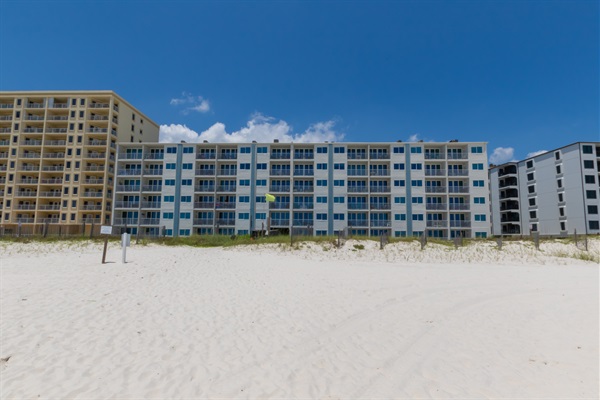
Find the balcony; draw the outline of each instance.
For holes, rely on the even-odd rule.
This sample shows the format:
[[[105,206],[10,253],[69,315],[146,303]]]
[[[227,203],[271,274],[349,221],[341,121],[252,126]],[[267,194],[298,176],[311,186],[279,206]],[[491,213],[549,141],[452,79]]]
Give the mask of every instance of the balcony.
[[[0,103],[0,109],[11,109],[15,106],[11,103],[12,104],[7,103]]]
[[[426,210],[441,210],[443,211],[447,209],[447,203],[427,203],[426,206]]]
[[[390,155],[387,153],[370,153],[370,157],[368,157],[372,160],[385,160],[390,159]]]
[[[41,204],[43,205],[39,205],[38,208],[40,210],[46,211],[53,210],[58,210],[60,209],[60,205],[58,204]]]
[[[116,201],[114,202],[115,208],[139,208],[140,204],[139,202],[135,201]]]
[[[102,128],[94,127],[92,128],[88,128],[87,131],[89,133],[107,133],[108,131],[108,129],[106,128]]]
[[[351,210],[367,210],[368,208],[367,203],[348,203],[348,209]]]
[[[348,152],[347,155],[347,159],[350,160],[366,160],[367,158],[367,157],[366,153],[352,153]]]
[[[294,186],[293,189],[294,192],[299,192],[303,193],[314,192],[314,186]]]
[[[215,190],[215,186],[213,185],[196,185],[195,187],[195,191],[198,192],[214,192]]]
[[[275,176],[289,176],[291,172],[291,170],[289,169],[271,169],[270,174],[270,175]]]
[[[270,188],[270,192],[274,192],[278,193],[285,192],[289,192],[291,187],[290,185],[271,185]]]
[[[160,223],[160,218],[141,218],[140,223],[140,225],[159,225]]]
[[[67,133],[67,129],[65,128],[46,128],[46,133]]]
[[[34,210],[36,209],[36,205],[34,204],[20,204],[16,206],[17,211],[18,210]]]
[[[311,226],[314,224],[314,220],[312,219],[293,219],[293,226],[303,226],[301,227]]]
[[[23,153],[21,154],[21,158],[32,159],[39,158],[41,157],[41,153],[36,153],[30,152],[28,153]]]
[[[63,179],[61,178],[42,178],[40,181],[41,184],[48,184],[50,185],[61,184],[63,183]]]
[[[69,108],[68,104],[66,103],[55,103],[51,105],[50,108],[62,109]]]
[[[231,185],[227,186],[223,185],[219,185],[218,187],[217,185],[217,192],[235,192],[236,190],[236,185]]]
[[[82,210],[91,211],[102,211],[102,206],[101,204],[97,205],[91,205],[87,204],[89,205],[83,205],[79,208]]]
[[[447,189],[447,187],[445,186],[426,186],[425,188],[425,192],[428,193],[445,193]]]
[[[164,153],[149,153],[144,155],[144,159],[159,160],[163,160],[164,158]]]
[[[51,115],[47,117],[47,120],[52,121],[64,121],[68,120],[68,117],[65,115],[55,115],[53,116]]]
[[[9,133],[11,132],[11,128],[0,128],[0,133]]]
[[[38,179],[32,178],[23,178],[18,182],[21,184],[25,184],[34,185],[38,184]]]
[[[448,221],[446,220],[427,220],[426,226],[429,228],[446,228],[448,225]]]
[[[365,186],[349,186],[348,188],[348,192],[351,193],[366,193],[368,192],[368,188]]]
[[[314,170],[294,170],[294,176],[314,176]]]
[[[117,185],[116,187],[116,191],[133,192],[139,192],[140,190],[140,186],[138,185]]]
[[[446,170],[444,169],[425,169],[425,176],[445,176],[446,174]]]
[[[118,169],[117,171],[117,175],[120,176],[134,176],[141,175],[141,169]]]
[[[370,222],[370,226],[373,227],[390,227],[391,225],[391,221],[387,220],[371,220]]]
[[[466,153],[462,153],[458,152],[460,153],[449,153],[447,154],[447,158],[450,160],[459,160],[468,159],[468,154]]]
[[[350,176],[367,176],[367,172],[366,169],[361,170],[353,169],[348,169],[347,175]]]
[[[271,219],[271,226],[285,226],[285,227],[289,226],[290,219]]]
[[[235,209],[236,205],[236,202],[216,202],[215,207],[216,205],[216,209]]]
[[[48,166],[44,166],[42,167],[42,171],[47,172],[60,172],[64,171],[64,166],[60,165],[56,166],[57,165],[50,165]]]
[[[216,158],[216,154],[213,152],[209,153],[197,153],[196,158],[197,159],[214,159]]]
[[[44,142],[45,146],[64,146],[66,145],[66,141],[64,140],[48,140]]]
[[[293,208],[296,210],[313,209],[314,207],[314,203],[296,202],[293,203]]]
[[[7,152],[3,152],[1,153],[0,154],[0,158],[5,159],[9,157],[9,153]]]
[[[98,178],[88,178],[83,181],[84,184],[89,185],[100,185],[104,184],[104,179]]]
[[[289,209],[290,207],[290,202],[270,202],[269,205],[270,209]]]
[[[103,192],[101,191],[85,191],[82,195],[82,197],[92,197],[94,198],[103,197]]]
[[[388,203],[371,203],[370,205],[370,209],[373,210],[387,210],[391,209],[391,205]]]
[[[107,145],[107,141],[105,140],[88,140],[87,146],[105,146]]]
[[[235,225],[235,219],[225,219],[221,218],[216,220],[216,225],[222,226],[226,226]]]
[[[141,160],[143,157],[141,152],[137,153],[119,153],[118,156],[119,160]]]
[[[387,170],[371,170],[370,172],[370,176],[389,176],[389,171]]]
[[[103,108],[108,108],[111,106],[107,103],[91,103],[87,106],[90,108],[98,108],[102,109]]]
[[[85,167],[84,166],[84,171],[93,172],[104,172],[106,168],[106,166],[100,165],[89,165]]]
[[[58,153],[47,153],[43,154],[43,158],[48,158],[52,159],[65,158],[65,153],[61,152],[56,152]]]
[[[10,145],[10,141],[8,140],[0,140],[0,146],[8,146]]]
[[[16,197],[37,197],[37,194],[39,194],[35,191],[17,191],[15,194]]]
[[[94,115],[92,115],[88,117],[89,120],[100,121],[106,121],[108,120],[108,116]]]
[[[157,209],[161,207],[161,202],[159,201],[142,201],[141,206],[143,208],[148,208]]]
[[[143,172],[144,175],[159,176],[163,175],[163,169],[161,168],[157,169],[144,169]]]
[[[38,165],[23,165],[18,169],[21,171],[38,171],[40,170],[40,166]]]
[[[232,160],[237,159],[237,153],[222,153],[220,154],[219,155],[219,159],[222,160]]]
[[[43,191],[39,193],[39,197],[61,197],[62,195],[63,194],[59,191]]]
[[[303,159],[307,160],[311,160],[314,159],[314,153],[294,153],[294,159],[297,160]]]
[[[441,160],[445,159],[445,157],[443,153],[431,153],[425,152],[424,157],[427,160]]]
[[[465,211],[470,210],[470,204],[466,203],[450,203],[449,206],[449,210],[452,211]]]
[[[193,225],[208,225],[212,226],[213,224],[213,219],[200,218],[197,218],[193,219]]]
[[[390,187],[386,186],[371,186],[370,188],[370,192],[373,193],[389,193],[390,191]]]
[[[222,169],[219,171],[219,175],[224,176],[233,176],[237,175],[237,170],[235,169]]]
[[[215,169],[196,169],[195,172],[196,176],[214,176],[215,174]]]
[[[291,158],[291,154],[289,153],[271,153],[270,155],[270,159],[274,159],[278,160],[285,159],[289,160]]]
[[[128,225],[137,225],[138,223],[138,218],[115,218],[114,221],[114,225],[121,225],[119,226]]]
[[[12,120],[12,116],[0,116],[0,121],[10,121]]]
[[[105,159],[106,157],[106,153],[87,153],[86,158],[99,159]]]
[[[453,228],[470,228],[471,226],[471,221],[467,220],[455,220],[451,220],[450,223],[450,227]]]
[[[351,227],[367,227],[369,224],[367,220],[349,220],[348,222],[348,226]]]
[[[32,223],[34,222],[34,218],[32,217],[19,217],[21,218],[17,218],[16,221],[18,223]]]
[[[451,193],[469,193],[469,187],[467,186],[449,186],[448,188],[448,192]]]
[[[162,190],[162,185],[142,185],[142,191],[147,192],[161,192]]]
[[[449,169],[448,172],[448,176],[454,177],[456,176],[460,176],[460,177],[464,176],[468,176],[468,170],[458,169]]]
[[[195,202],[194,204],[194,208],[197,209],[213,209],[214,207],[214,202]]]
[[[26,103],[26,108],[44,108],[44,103],[30,102],[28,103]]]

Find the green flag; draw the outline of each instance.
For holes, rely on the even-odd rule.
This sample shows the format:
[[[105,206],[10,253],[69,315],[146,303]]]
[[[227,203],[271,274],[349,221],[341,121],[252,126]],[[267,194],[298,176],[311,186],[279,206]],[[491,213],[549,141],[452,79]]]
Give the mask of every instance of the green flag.
[[[267,202],[274,202],[276,200],[275,196],[272,195],[267,193],[266,192],[265,197]]]

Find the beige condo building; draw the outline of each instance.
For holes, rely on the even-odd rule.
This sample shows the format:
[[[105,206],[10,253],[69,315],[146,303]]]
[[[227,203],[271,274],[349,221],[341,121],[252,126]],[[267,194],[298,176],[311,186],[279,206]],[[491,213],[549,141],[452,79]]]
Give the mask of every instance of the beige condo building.
[[[59,224],[65,233],[78,231],[82,225],[110,223],[115,172],[115,161],[118,142],[158,142],[159,126],[113,91],[0,91],[0,228],[14,230],[20,225],[31,231],[49,224]]]

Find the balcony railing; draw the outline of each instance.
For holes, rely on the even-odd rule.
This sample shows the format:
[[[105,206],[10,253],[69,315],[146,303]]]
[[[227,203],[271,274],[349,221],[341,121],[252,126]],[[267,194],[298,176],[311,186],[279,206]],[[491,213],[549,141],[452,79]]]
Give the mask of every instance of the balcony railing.
[[[103,184],[105,180],[101,179],[93,178],[88,178],[83,181],[84,184],[90,185],[94,185]]]
[[[236,205],[236,202],[216,202],[216,204],[215,205],[217,209],[235,209]]]
[[[371,186],[370,188],[370,192],[373,193],[386,193],[390,192],[390,187],[386,186]]]
[[[48,184],[52,185],[57,184],[61,184],[63,183],[63,179],[61,178],[42,178],[40,181],[41,184]]]
[[[443,153],[428,153],[426,152],[424,156],[425,159],[445,159],[445,157]]]
[[[106,157],[106,153],[87,153],[86,158],[99,159],[105,159]]]
[[[367,172],[366,169],[360,170],[353,169],[349,169],[347,173],[348,176],[367,176]]]
[[[145,169],[143,170],[143,174],[146,175],[158,176],[163,175],[163,169],[161,168],[157,169]]]
[[[289,192],[291,187],[290,185],[271,185],[270,187],[270,191],[273,192],[279,192],[277,193],[284,192]]]
[[[226,159],[228,160],[237,159],[237,153],[222,153],[220,154],[219,155],[219,159]]]
[[[115,208],[139,208],[140,204],[138,201],[116,201],[114,202]]]
[[[348,203],[348,209],[351,210],[364,210],[368,209],[368,207],[367,203]]]
[[[140,191],[140,186],[138,185],[117,185],[116,188],[117,191],[122,191],[131,192]]]
[[[17,191],[16,194],[17,197],[37,197],[37,192],[33,191]]]
[[[389,176],[389,171],[387,170],[371,170],[370,172],[370,176]]]
[[[26,108],[44,108],[44,103],[39,103],[29,102],[31,103],[26,103]]]
[[[275,176],[289,176],[291,172],[291,170],[289,169],[271,169],[270,174],[270,175]]]
[[[0,121],[10,121],[12,120],[12,116],[0,116]]]
[[[294,172],[294,176],[314,176],[314,170],[295,170]]]
[[[81,208],[82,210],[91,211],[102,211],[102,205],[91,205],[87,204],[89,205],[82,205]]]
[[[314,203],[298,202],[294,202],[293,204],[293,208],[297,210],[308,209],[313,209],[314,207]]]
[[[425,192],[428,193],[444,193],[447,191],[447,187],[445,186],[426,186],[425,188]]]
[[[293,226],[300,226],[305,227],[310,225],[311,227],[314,223],[314,220],[312,219],[293,219]]]
[[[67,133],[67,129],[65,128],[46,128],[45,132],[46,131],[48,133]]]
[[[451,219],[450,223],[450,227],[471,227],[471,221],[467,220],[456,220],[452,221]]]
[[[88,128],[87,131],[89,133],[107,133],[108,131],[108,129],[106,128],[99,128],[95,127],[93,128]]]
[[[314,159],[314,153],[294,153],[294,159]]]
[[[391,205],[388,203],[371,203],[370,205],[370,209],[375,210],[387,210],[391,209]]]
[[[382,160],[391,158],[390,157],[390,155],[386,153],[371,153],[370,155],[370,159],[377,159]]]
[[[22,217],[18,218],[16,220],[17,223],[32,223],[34,222],[34,218]]]
[[[426,169],[425,172],[425,176],[445,176],[446,174],[446,170],[444,169]]]
[[[365,227],[369,225],[368,221],[366,220],[350,220],[349,219],[348,224],[350,227]]]
[[[215,190],[215,186],[213,185],[196,185],[195,187],[195,191],[198,192],[214,192]]]
[[[35,153],[29,152],[31,153],[22,153],[21,156],[23,158],[29,158],[27,159],[35,158],[39,158],[41,157],[41,153]]]
[[[141,175],[141,169],[118,169],[117,171],[117,175],[124,176],[132,176]]]
[[[270,209],[289,209],[290,207],[290,202],[279,202],[275,201],[277,202],[271,202],[269,206],[270,206]]]
[[[216,157],[216,153],[197,153],[196,158],[197,159],[215,159]]]
[[[215,205],[214,202],[195,202],[194,204],[194,208],[197,209],[213,209]]]
[[[285,159],[289,159],[291,158],[291,154],[289,153],[271,153],[270,155],[270,159],[280,159],[278,160]]]
[[[446,220],[427,220],[426,226],[432,228],[444,228],[448,226],[448,221]]]
[[[48,115],[47,120],[54,121],[64,121],[68,120],[68,117],[64,115],[55,115],[53,116],[49,116]]]
[[[160,224],[160,218],[141,218],[140,223],[140,225],[156,225]]]
[[[217,219],[216,222],[217,225],[222,226],[226,226],[235,225],[235,219]]]
[[[122,225],[120,226],[127,225],[137,225],[138,223],[138,218],[115,218],[114,221],[114,225]]]
[[[217,187],[217,192],[235,192],[236,190],[236,185],[231,185],[225,186],[227,185],[220,185],[218,186]]]
[[[0,104],[0,109],[11,109],[15,106],[13,104],[3,103]]]
[[[467,186],[449,186],[448,188],[448,192],[451,193],[469,193],[469,187]]]
[[[161,206],[161,202],[159,201],[142,201],[141,206],[143,208],[160,208]]]
[[[28,178],[23,178],[18,182],[21,184],[36,184],[38,183],[38,179]]]
[[[147,192],[158,192],[162,191],[162,185],[142,185],[142,191]]]
[[[51,210],[58,210],[60,209],[60,205],[58,204],[41,204],[43,205],[39,205],[38,208],[40,210],[46,210],[44,211]]]
[[[20,171],[38,171],[40,170],[40,166],[38,165],[24,165],[19,168]]]
[[[294,186],[293,191],[296,192],[314,192],[314,186]]]
[[[51,165],[49,166],[44,166],[42,167],[42,171],[49,172],[59,172],[64,171],[64,166],[58,165],[60,166]]]
[[[446,210],[447,208],[447,203],[427,203],[426,205],[426,209],[429,210]]]
[[[103,121],[108,120],[108,116],[92,115],[87,118],[90,120],[99,121]]]
[[[367,158],[367,157],[366,153],[348,153],[347,155],[347,159],[356,160],[366,160]]]
[[[460,210],[468,210],[470,209],[470,205],[466,203],[450,203],[449,206],[449,210],[453,211]]]
[[[348,188],[348,192],[351,193],[366,193],[369,191],[367,186],[349,186]]]
[[[88,146],[106,146],[107,142],[106,140],[89,140],[88,142]]]
[[[371,220],[370,222],[370,226],[373,227],[387,227],[391,226],[391,221],[389,220]]]
[[[45,146],[64,146],[66,145],[66,141],[64,140],[48,140],[44,142]]]
[[[69,107],[67,103],[55,103],[49,108],[57,108],[62,109],[67,108]]]
[[[215,169],[196,169],[195,174],[198,176],[214,176],[215,174]]]
[[[143,156],[141,152],[139,153],[119,153],[118,156],[119,160],[140,160],[144,157]]]
[[[466,159],[468,158],[468,154],[464,153],[447,153],[447,158],[453,160],[462,159]]]
[[[289,226],[290,219],[271,219],[271,226]]]
[[[233,176],[237,175],[237,170],[235,169],[222,169],[219,171],[219,175],[224,176]]]
[[[91,103],[87,106],[90,108],[109,108],[110,105],[107,103]]]
[[[148,154],[144,154],[144,159],[149,159],[160,160],[164,159],[164,153],[146,153]]]
[[[63,194],[59,191],[42,191],[44,192],[40,192],[39,195],[41,197],[61,197],[62,195]]]
[[[193,219],[193,225],[208,225],[212,226],[214,221],[213,220],[212,218],[206,219],[208,218],[197,218]]]
[[[63,158],[65,157],[65,153],[59,152],[61,153],[47,153],[43,154],[43,158]]]
[[[20,204],[16,206],[17,211],[18,210],[34,210],[36,209],[36,205],[34,204]]]

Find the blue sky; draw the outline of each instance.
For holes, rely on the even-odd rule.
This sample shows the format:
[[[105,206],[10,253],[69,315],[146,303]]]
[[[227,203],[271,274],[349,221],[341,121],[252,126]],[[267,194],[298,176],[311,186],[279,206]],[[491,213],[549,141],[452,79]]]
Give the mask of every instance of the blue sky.
[[[557,148],[574,141],[599,141],[599,1],[543,1],[103,1],[0,1],[0,90],[114,90],[162,126],[162,140],[195,140],[206,138],[212,141],[270,140],[275,137],[292,140],[381,141],[409,140],[442,141],[489,141],[488,152],[496,162],[525,158],[528,153]]]

